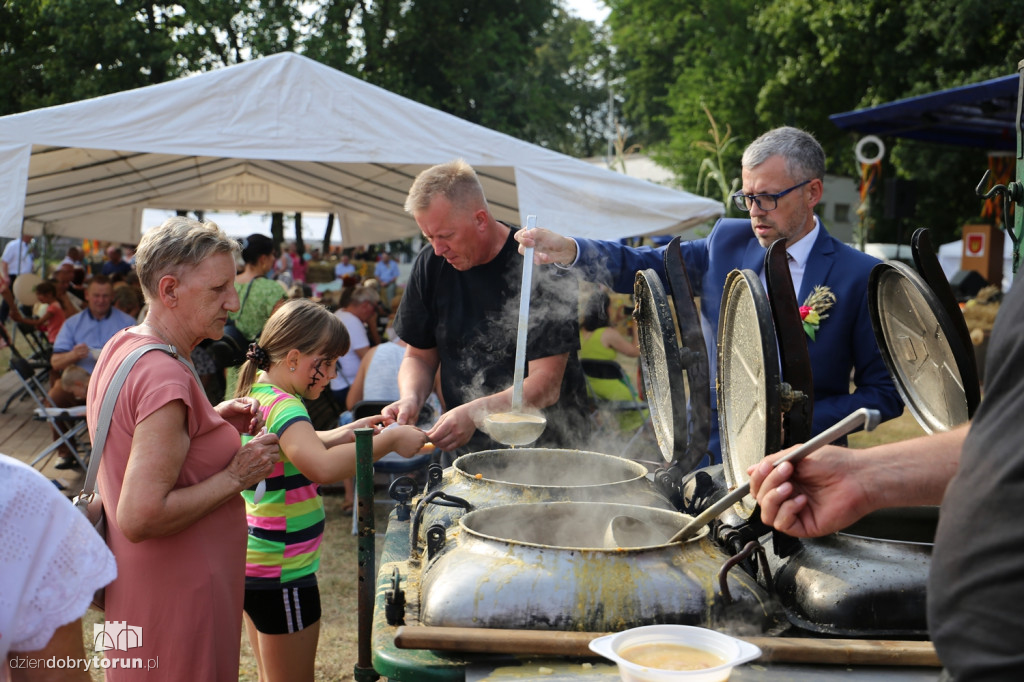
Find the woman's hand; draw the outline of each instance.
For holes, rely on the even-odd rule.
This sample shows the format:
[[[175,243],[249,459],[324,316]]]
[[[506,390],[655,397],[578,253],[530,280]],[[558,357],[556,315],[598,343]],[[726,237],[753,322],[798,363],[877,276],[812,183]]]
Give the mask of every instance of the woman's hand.
[[[264,425],[264,418],[260,410],[258,401],[254,398],[246,396],[225,401],[217,405],[215,409],[222,418],[236,428],[240,434],[255,435]]]
[[[226,469],[238,482],[239,491],[250,488],[271,474],[276,463],[280,458],[280,453],[278,436],[273,433],[260,433],[240,448]]]

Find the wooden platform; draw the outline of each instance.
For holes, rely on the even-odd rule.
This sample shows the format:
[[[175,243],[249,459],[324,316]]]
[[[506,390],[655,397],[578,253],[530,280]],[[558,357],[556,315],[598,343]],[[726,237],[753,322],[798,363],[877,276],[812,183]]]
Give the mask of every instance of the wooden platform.
[[[35,404],[29,396],[24,396],[11,402],[6,412],[0,415],[0,452],[29,464],[42,451],[52,443],[53,438],[48,422],[34,418]],[[65,487],[65,492],[70,495],[76,494],[80,491],[85,472],[79,469],[61,470],[53,468],[59,459],[55,454],[46,461],[41,461],[36,466],[46,477],[59,482]],[[21,388],[21,384],[16,374],[10,370],[0,376],[0,407],[7,401],[9,397]]]

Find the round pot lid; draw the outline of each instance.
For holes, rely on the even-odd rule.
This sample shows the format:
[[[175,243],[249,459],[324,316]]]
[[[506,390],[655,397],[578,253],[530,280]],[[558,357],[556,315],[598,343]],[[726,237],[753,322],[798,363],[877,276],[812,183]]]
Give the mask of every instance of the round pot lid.
[[[634,286],[635,308],[634,315],[639,335],[641,365],[645,381],[652,425],[659,448],[665,461],[670,463],[687,453],[687,413],[686,392],[675,324],[663,285],[654,270],[647,269],[637,273]]]
[[[720,437],[724,470],[730,489],[741,485],[748,480],[746,469],[781,448],[781,386],[779,354],[769,302],[757,274],[750,270],[734,270],[725,278],[719,326],[717,388]],[[745,520],[753,514],[756,504],[752,496],[746,495],[734,508]]]
[[[978,379],[970,349],[965,348],[949,315],[931,287],[909,266],[895,261],[876,265],[869,276],[869,306],[874,333],[884,361],[907,407],[924,430],[929,433],[947,431],[970,420],[980,399]]]

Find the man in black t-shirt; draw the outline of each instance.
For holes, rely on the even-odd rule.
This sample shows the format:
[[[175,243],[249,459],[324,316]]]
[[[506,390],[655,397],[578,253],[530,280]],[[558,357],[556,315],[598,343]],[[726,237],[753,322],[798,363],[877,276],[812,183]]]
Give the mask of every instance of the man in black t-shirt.
[[[441,388],[446,411],[427,435],[439,449],[457,454],[502,446],[477,429],[486,415],[510,410],[523,262],[511,228],[492,217],[475,171],[460,159],[431,168],[417,176],[404,207],[413,215],[429,244],[418,255],[396,316],[395,330],[408,346],[399,375],[400,399],[383,412],[403,423],[413,423],[431,390],[436,370],[440,369]],[[542,410],[549,422],[537,445],[557,447],[580,446],[586,430],[585,384],[578,360],[577,284],[574,278],[551,272],[534,272],[523,393],[525,406]]]

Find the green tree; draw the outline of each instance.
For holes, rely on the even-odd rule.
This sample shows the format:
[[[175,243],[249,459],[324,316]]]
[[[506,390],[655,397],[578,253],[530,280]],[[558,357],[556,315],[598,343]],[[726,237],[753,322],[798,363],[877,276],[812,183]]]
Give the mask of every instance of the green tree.
[[[593,24],[568,15],[557,0],[520,0],[501,2],[486,0],[444,0],[366,3],[349,0],[327,0],[311,14],[309,35],[303,44],[310,55],[327,64],[354,74],[376,85],[464,119],[530,141],[578,155],[592,154],[603,145],[607,107],[605,80],[609,67],[607,37]]]
[[[173,42],[166,29],[168,14],[161,4],[127,0],[116,3],[105,0],[10,0],[0,5],[0,115],[69,102],[160,82],[180,73],[171,58],[174,52]]]
[[[641,141],[693,186],[703,154],[694,143],[707,139],[707,123],[701,105],[709,107],[721,127],[730,126],[740,143],[723,155],[723,165],[738,168],[741,148],[764,130],[780,125],[795,125],[813,132],[825,147],[830,171],[858,177],[852,149],[859,136],[843,132],[828,121],[828,115],[1015,72],[1016,61],[1024,57],[1024,32],[1019,31],[1021,0],[909,0],[900,4],[881,0],[720,0],[609,0],[611,39],[625,75],[625,115]],[[986,167],[984,150],[974,150],[888,139],[883,176],[918,179],[917,223],[936,229],[935,242],[953,237],[961,222],[981,210],[972,190]],[[894,240],[897,224],[879,219],[875,240]],[[883,201],[872,202],[880,217]]]
[[[699,168],[706,155],[697,145],[708,140],[708,121],[703,107],[710,110],[721,125],[730,125],[740,142],[725,151],[723,159],[727,165],[737,165],[742,148],[751,139],[749,131],[758,127],[751,103],[764,76],[757,36],[747,26],[759,3],[753,0],[610,0],[612,39],[625,81],[624,115],[640,141],[662,163],[673,170],[688,189],[695,189]]]
[[[180,11],[176,13],[173,34],[178,60],[186,72],[202,71],[238,63],[279,52],[297,51],[307,22],[302,11],[304,3],[300,0],[179,0]]]

